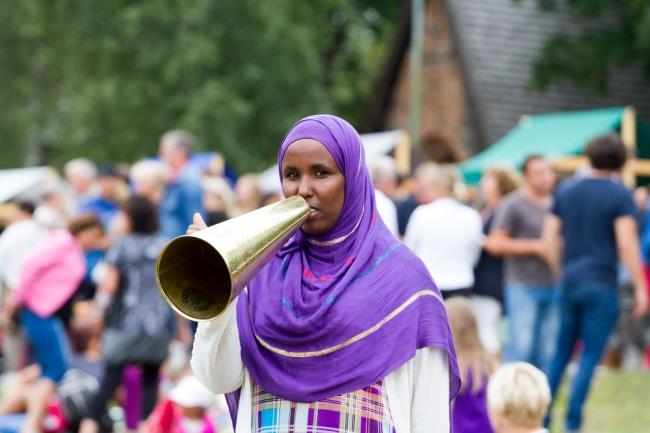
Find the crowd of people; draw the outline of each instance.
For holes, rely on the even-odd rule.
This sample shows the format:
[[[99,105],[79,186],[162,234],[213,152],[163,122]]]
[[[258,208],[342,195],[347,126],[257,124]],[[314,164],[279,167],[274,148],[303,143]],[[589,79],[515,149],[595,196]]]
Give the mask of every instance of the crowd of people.
[[[234,181],[224,175],[223,160],[216,159],[203,170],[190,163],[196,140],[188,131],[173,130],[160,137],[159,157],[138,161],[131,166],[99,165],[81,157],[67,163],[63,171],[65,182],[44,186],[37,201],[15,200],[11,220],[0,236],[0,267],[3,389],[0,393],[0,430],[25,433],[75,431],[95,433],[122,423],[125,429],[156,433],[208,433],[230,429],[224,400],[216,400],[191,373],[189,358],[196,328],[166,305],[156,287],[154,271],[157,256],[168,239],[184,234],[198,212],[210,226],[280,199],[281,191],[264,197],[256,174],[245,174]],[[581,431],[584,406],[594,371],[602,359],[621,314],[638,324],[648,307],[648,286],[644,270],[650,247],[650,225],[645,223],[647,195],[634,196],[622,183],[620,173],[626,159],[626,148],[615,135],[592,139],[585,151],[591,165],[559,183],[548,159],[532,154],[518,172],[498,166],[485,171],[477,191],[465,186],[456,166],[424,161],[409,179],[400,179],[392,157],[375,158],[368,167],[378,213],[389,232],[417,255],[442,294],[451,326],[462,384],[451,408],[455,432],[541,431],[568,364],[575,359],[578,367],[569,392],[566,431]],[[632,287],[629,298],[622,298],[618,287]],[[642,360],[646,342],[635,346]]]
[[[0,430],[30,432],[65,430],[87,432],[107,431],[118,423],[128,429],[155,432],[212,432],[221,424],[224,432],[225,402],[213,400],[212,395],[192,377],[188,362],[193,338],[193,324],[175,315],[160,295],[155,282],[154,263],[167,240],[184,233],[195,212],[200,212],[212,225],[260,205],[262,198],[248,175],[235,185],[223,175],[223,163],[217,158],[203,171],[189,162],[196,141],[188,131],[175,130],[162,135],[158,157],[138,161],[129,167],[109,164],[98,165],[83,157],[66,163],[62,180],[48,179],[35,200],[19,198],[12,203],[11,217],[0,238],[0,285],[2,289],[2,370],[6,379],[0,395]]]

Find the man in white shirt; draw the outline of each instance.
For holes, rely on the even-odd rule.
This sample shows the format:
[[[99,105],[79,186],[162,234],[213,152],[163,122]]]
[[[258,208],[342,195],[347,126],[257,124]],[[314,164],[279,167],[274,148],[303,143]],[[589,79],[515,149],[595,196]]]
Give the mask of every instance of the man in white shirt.
[[[431,203],[419,206],[413,213],[407,226],[404,243],[414,251],[424,263],[445,298],[458,295],[469,296],[474,280],[474,267],[480,254],[483,236],[481,218],[478,212],[453,198],[453,191],[456,179],[451,167],[444,167],[430,162],[419,165],[416,175],[421,179],[427,179],[429,189],[434,198]]]
[[[382,156],[374,159],[369,165],[369,169],[375,190],[375,198],[377,210],[379,214],[389,230],[396,236],[398,236],[398,224],[396,207],[391,197],[395,194],[397,181],[397,170],[395,164],[394,159],[388,156]]]

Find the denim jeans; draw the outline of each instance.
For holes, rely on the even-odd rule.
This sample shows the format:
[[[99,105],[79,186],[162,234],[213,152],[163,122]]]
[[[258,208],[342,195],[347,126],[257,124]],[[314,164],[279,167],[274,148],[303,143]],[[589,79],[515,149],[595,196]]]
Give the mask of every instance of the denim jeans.
[[[560,330],[557,342],[557,350],[551,364],[548,377],[554,399],[565,369],[572,356],[575,345],[578,340],[583,341],[583,350],[580,358],[578,371],[572,382],[569,393],[566,423],[566,428],[571,431],[580,429],[582,422],[582,409],[588,394],[594,370],[600,361],[610,335],[616,326],[619,313],[619,297],[616,289],[596,282],[563,283],[560,293]]]
[[[47,378],[55,382],[59,381],[67,370],[71,359],[71,350],[69,341],[62,320],[55,316],[46,318],[42,318],[34,313],[25,306],[21,313],[21,323],[32,346],[36,363],[41,367],[42,372],[42,376]]]
[[[556,286],[540,286],[506,285],[504,295],[508,334],[504,354],[505,362],[521,361],[531,363],[546,373],[554,353],[558,326],[558,317],[557,290]]]

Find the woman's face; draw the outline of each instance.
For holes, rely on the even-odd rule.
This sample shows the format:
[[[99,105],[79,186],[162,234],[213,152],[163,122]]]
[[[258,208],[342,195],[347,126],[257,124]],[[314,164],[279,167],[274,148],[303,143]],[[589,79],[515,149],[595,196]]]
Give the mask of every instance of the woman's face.
[[[324,145],[314,139],[300,139],[290,145],[285,152],[282,162],[282,189],[285,197],[299,195],[306,199],[312,211],[302,228],[308,233],[316,235],[325,233],[335,225],[341,213],[345,196],[345,179],[332,156]]]
[[[490,204],[498,202],[501,196],[497,180],[493,175],[487,174],[481,179],[480,186],[481,192],[485,201]]]

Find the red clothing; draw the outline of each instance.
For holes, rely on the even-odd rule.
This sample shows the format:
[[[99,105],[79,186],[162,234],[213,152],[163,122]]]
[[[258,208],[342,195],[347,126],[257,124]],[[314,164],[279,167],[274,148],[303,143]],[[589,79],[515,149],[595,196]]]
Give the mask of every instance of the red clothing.
[[[147,433],[186,433],[181,424],[182,416],[174,403],[167,399],[165,400],[159,404],[158,404],[150,416],[147,423]],[[216,433],[216,429],[206,413],[203,420],[203,428],[202,433]]]

